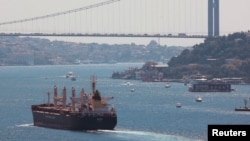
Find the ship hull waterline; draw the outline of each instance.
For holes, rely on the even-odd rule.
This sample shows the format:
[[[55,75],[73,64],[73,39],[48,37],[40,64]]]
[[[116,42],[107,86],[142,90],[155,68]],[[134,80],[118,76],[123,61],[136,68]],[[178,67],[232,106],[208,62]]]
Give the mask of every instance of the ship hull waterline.
[[[96,130],[100,129],[105,130],[114,130],[115,127],[117,123],[117,119],[116,115],[114,116],[102,116],[94,115],[96,116],[91,115],[79,116],[73,115],[75,116],[70,115],[66,115],[57,113],[52,113],[36,111],[32,111],[33,117],[33,122],[34,126],[44,127],[49,128],[57,129],[74,130],[79,130],[77,131],[84,130]]]

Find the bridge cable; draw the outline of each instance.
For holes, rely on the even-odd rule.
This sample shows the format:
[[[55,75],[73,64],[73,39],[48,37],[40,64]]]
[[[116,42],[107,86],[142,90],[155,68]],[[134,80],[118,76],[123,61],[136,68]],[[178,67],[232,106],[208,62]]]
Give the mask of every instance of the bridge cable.
[[[107,1],[91,5],[75,9],[61,12],[56,13],[42,16],[31,18],[24,19],[20,20],[16,20],[7,22],[4,22],[0,23],[0,25],[4,25],[18,23],[26,22],[36,20],[48,18],[54,17],[67,14],[75,12],[77,12],[90,9],[95,8],[101,6],[107,5],[112,3],[120,1],[121,0],[110,0],[108,1]]]

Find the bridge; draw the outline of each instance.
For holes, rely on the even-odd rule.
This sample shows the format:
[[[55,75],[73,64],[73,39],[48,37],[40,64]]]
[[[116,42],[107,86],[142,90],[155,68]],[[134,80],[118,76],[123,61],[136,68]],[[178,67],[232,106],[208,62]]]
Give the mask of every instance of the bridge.
[[[0,36],[51,36],[66,37],[64,36],[77,37],[85,36],[92,37],[145,37],[168,38],[205,38],[213,36],[219,36],[219,0],[184,0],[186,1],[178,0],[107,0],[102,2],[92,3],[79,8],[28,18],[9,20],[11,21],[0,21]]]
[[[181,33],[176,35],[169,34],[163,35],[165,34],[109,34],[89,33],[77,33],[79,34],[71,33],[37,33],[0,33],[0,36],[35,36],[33,37],[42,36],[48,36],[46,37],[52,36],[63,37],[67,36],[78,37],[84,36],[93,37],[145,37],[168,38],[206,38],[209,36],[203,35],[186,35],[185,33]]]

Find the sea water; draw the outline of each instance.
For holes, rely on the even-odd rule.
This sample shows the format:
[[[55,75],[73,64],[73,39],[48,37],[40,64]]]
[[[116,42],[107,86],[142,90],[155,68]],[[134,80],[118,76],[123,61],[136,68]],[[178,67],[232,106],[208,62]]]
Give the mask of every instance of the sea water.
[[[182,83],[168,83],[171,87],[165,88],[166,83],[162,82],[143,82],[139,80],[129,80],[130,85],[126,85],[126,80],[112,79],[111,76],[114,71],[123,71],[129,67],[142,67],[143,63],[118,63],[114,64],[93,64],[71,65],[35,66],[1,66],[0,71],[0,141],[35,141],[53,141],[57,140],[64,141],[74,140],[91,141],[196,141],[207,141],[207,126],[210,124],[250,124],[250,112],[235,112],[233,108],[244,106],[244,99],[249,98],[250,89],[249,85],[233,85],[237,91],[221,93],[217,92],[194,93],[188,92],[188,87]],[[109,102],[116,109],[118,116],[118,123],[114,130],[82,131],[73,131],[53,129],[38,127],[33,126],[33,122],[31,110],[31,105],[36,104],[47,103],[48,99],[47,92],[53,93],[53,88],[56,84],[60,95],[64,86],[67,88],[68,102],[71,94],[71,87],[75,87],[78,96],[82,87],[87,93],[91,93],[91,78],[94,74],[97,79],[97,88],[103,96],[112,96],[115,98]],[[77,78],[75,82],[64,76],[71,70]],[[203,100],[202,102],[196,102],[195,98],[199,94]],[[183,107],[177,109],[176,105],[179,101]],[[133,87],[135,92],[130,92]],[[52,95],[50,101],[52,102]]]

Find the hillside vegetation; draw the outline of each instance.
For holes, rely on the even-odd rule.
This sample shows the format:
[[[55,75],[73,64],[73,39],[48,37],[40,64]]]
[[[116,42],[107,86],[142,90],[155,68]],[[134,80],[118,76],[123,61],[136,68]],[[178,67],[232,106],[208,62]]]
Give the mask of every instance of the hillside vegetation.
[[[199,73],[205,75],[215,78],[231,77],[239,77],[243,78],[248,81],[250,80],[250,39],[249,32],[243,33],[245,32],[239,32],[241,33],[236,33],[226,36],[210,38],[205,39],[204,43],[197,45],[193,46],[193,49],[187,49],[183,51],[179,56],[173,57],[171,59],[168,63],[169,66],[167,70],[162,73],[164,73],[164,77],[169,78],[175,78],[182,79],[191,75]]]

